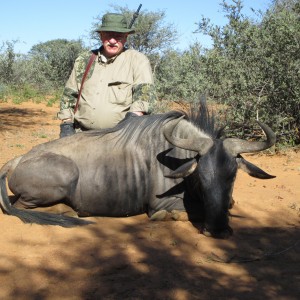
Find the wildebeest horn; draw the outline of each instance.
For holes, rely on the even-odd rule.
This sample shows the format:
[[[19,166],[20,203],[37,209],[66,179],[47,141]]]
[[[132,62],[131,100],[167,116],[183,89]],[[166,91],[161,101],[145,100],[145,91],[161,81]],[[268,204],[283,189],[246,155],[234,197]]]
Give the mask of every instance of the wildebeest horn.
[[[213,141],[209,138],[202,138],[198,136],[189,136],[187,139],[178,137],[173,135],[173,132],[175,128],[178,124],[184,117],[183,115],[182,117],[169,121],[164,127],[163,131],[164,135],[168,142],[177,147],[187,150],[195,151],[199,153],[200,155],[204,155],[209,149],[213,144]]]
[[[266,135],[267,139],[266,141],[260,141],[252,142],[234,138],[228,138],[224,140],[223,144],[226,151],[235,157],[239,154],[243,153],[247,153],[258,152],[269,148],[275,144],[276,140],[276,136],[272,129],[265,124],[261,122],[257,121],[259,125],[263,130]]]

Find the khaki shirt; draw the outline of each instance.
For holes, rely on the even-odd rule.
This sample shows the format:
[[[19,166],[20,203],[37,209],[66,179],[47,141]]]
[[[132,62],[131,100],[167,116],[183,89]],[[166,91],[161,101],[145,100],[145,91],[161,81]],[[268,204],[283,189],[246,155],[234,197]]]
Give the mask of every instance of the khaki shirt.
[[[57,117],[62,120],[69,118],[75,119],[79,124],[88,129],[98,129],[112,127],[122,120],[128,111],[141,111],[145,113],[151,112],[151,107],[156,100],[156,96],[154,88],[154,82],[151,67],[148,58],[143,54],[135,50],[127,49],[117,56],[111,59],[107,60],[99,52],[95,60],[85,81],[80,100],[78,109],[74,116],[74,109],[81,84],[81,80],[91,53],[83,55],[76,59],[72,72],[66,84],[61,101],[61,109]]]

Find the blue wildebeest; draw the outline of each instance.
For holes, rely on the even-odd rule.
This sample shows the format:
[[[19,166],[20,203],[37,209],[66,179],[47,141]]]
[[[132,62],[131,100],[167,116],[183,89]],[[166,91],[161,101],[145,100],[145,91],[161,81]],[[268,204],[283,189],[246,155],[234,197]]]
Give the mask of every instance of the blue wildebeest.
[[[186,212],[190,221],[200,221],[204,235],[223,238],[227,237],[233,232],[229,225],[228,211],[230,207],[233,186],[238,168],[257,178],[266,179],[273,177],[244,159],[240,154],[261,151],[270,147],[275,143],[275,135],[271,129],[263,123],[258,123],[266,135],[266,140],[252,142],[239,139],[222,137],[222,130],[217,128],[205,105],[200,106],[199,110],[188,115],[178,112],[137,117],[129,116],[112,129],[84,132],[36,146],[26,154],[10,161],[0,169],[0,182],[1,186],[0,204],[4,213],[16,216],[25,222],[42,224],[57,225],[68,227],[91,223],[81,218],[26,209],[63,203],[75,210],[79,217],[97,216],[121,217],[147,213],[151,220],[160,220],[169,217],[176,219],[179,212]],[[15,196],[9,199],[6,188],[6,176],[8,180],[8,186]],[[20,203],[25,209],[19,209]]]

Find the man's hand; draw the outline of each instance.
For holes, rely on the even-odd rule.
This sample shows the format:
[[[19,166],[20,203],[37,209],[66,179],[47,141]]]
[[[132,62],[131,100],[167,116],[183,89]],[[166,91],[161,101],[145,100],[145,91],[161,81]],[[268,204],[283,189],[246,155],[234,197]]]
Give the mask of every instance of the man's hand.
[[[63,121],[60,125],[60,138],[61,138],[75,134],[74,124],[70,121]]]
[[[136,114],[136,115],[140,116],[144,115],[144,113],[140,111],[133,111],[132,113]]]

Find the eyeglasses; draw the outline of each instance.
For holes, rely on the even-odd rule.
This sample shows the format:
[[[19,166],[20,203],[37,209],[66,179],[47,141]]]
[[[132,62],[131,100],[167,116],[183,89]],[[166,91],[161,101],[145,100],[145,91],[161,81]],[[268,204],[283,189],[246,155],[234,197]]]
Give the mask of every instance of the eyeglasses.
[[[127,38],[128,34],[126,33],[110,32],[101,32],[100,34],[102,39],[107,40],[112,39],[112,38],[118,41],[121,41]]]

